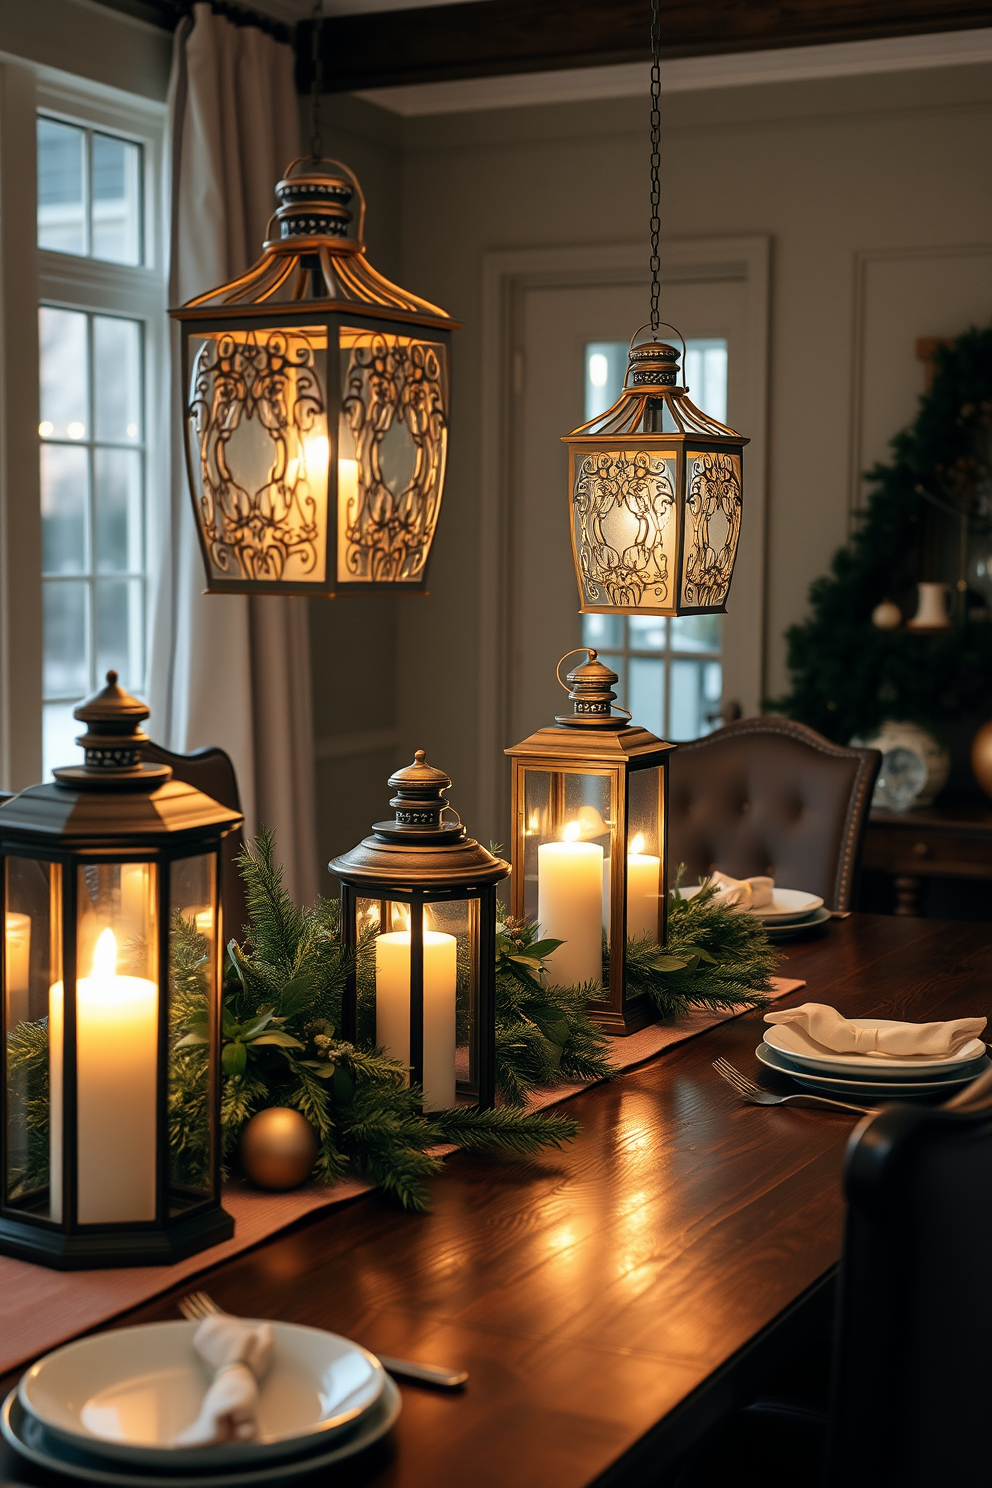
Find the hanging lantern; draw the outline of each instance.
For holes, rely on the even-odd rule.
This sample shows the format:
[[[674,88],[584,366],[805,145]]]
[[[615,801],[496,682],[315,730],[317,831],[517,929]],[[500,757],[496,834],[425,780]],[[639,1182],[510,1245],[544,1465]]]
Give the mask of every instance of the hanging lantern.
[[[742,515],[742,448],[749,440],[695,408],[679,378],[679,354],[673,346],[657,339],[636,344],[632,341],[624,389],[613,407],[563,438],[569,449],[570,521],[581,612],[670,616],[724,612],[736,559]]]
[[[332,160],[302,158],[292,163],[275,190],[279,202],[261,258],[245,275],[170,312],[182,325],[188,471],[209,592],[329,595],[394,590],[422,593],[443,491],[450,404],[449,342],[456,323],[444,311],[388,281],[368,264],[363,240],[365,204],[352,171]]]
[[[629,1034],[651,1022],[655,1013],[644,997],[629,997],[625,990],[626,942],[646,937],[665,943],[667,901],[667,766],[672,746],[631,722],[628,714],[611,710],[617,676],[589,649],[588,659],[568,673],[568,694],[574,710],[505,752],[513,759],[512,828],[512,915],[538,922],[540,936],[564,941],[546,962],[550,980],[565,985],[605,982],[606,1000],[591,1002],[588,1014],[612,1034]],[[609,976],[603,976],[604,937]]]
[[[495,954],[496,884],[507,876],[510,866],[471,839],[442,794],[452,783],[445,773],[426,764],[424,751],[418,750],[414,763],[390,776],[395,820],[375,824],[370,837],[328,866],[340,881],[344,943],[361,951],[346,1001],[343,1036],[354,1039],[358,1026],[411,1071],[412,1082],[424,1088],[424,1110],[448,1109],[462,1102],[492,1108],[495,1096]]]
[[[168,766],[140,762],[148,709],[119,688],[112,670],[105,687],[74,710],[88,730],[80,737],[86,763],[54,771],[56,782],[30,787],[0,807],[0,844],[5,944],[0,1052],[5,1111],[0,1137],[0,1251],[62,1269],[170,1263],[231,1236],[234,1224],[220,1204],[221,842],[242,817],[175,779]],[[170,1099],[181,1088],[189,1117],[181,1144],[169,1140]],[[179,1047],[186,1033],[196,1030],[197,1044]]]

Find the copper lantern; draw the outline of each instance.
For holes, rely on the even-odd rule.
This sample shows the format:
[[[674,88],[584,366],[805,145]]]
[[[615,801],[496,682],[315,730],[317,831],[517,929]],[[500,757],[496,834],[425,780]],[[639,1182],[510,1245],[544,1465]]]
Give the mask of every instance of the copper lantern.
[[[302,158],[292,163],[275,189],[278,203],[260,259],[245,275],[170,312],[182,325],[186,449],[190,483],[209,592],[335,595],[390,590],[422,593],[444,485],[450,403],[450,334],[457,324],[444,311],[387,280],[369,264],[363,243],[365,199],[349,168],[331,160]]]
[[[680,383],[678,350],[652,333],[653,340],[630,345],[628,370],[620,397],[610,409],[563,438],[569,449],[569,497],[572,546],[582,612],[673,616],[724,612],[736,560],[742,513],[742,449],[749,440],[697,409]]]
[[[376,823],[369,838],[328,865],[340,882],[344,942],[357,951],[357,962],[345,1006],[343,1034],[376,1043],[409,1069],[412,1082],[424,1090],[424,1110],[448,1109],[462,1103],[491,1108],[495,1099],[495,955],[496,885],[509,874],[509,865],[470,838],[443,794],[452,784],[446,773],[427,764],[423,751],[417,751],[414,763],[390,776],[394,820]]]
[[[119,689],[112,671],[106,687],[78,707],[86,763],[56,770],[54,782],[28,788],[0,807],[0,870],[3,915],[0,1166],[0,1251],[62,1269],[170,1263],[231,1236],[234,1225],[220,1201],[221,841],[242,818],[172,776],[169,766],[141,763],[146,707]],[[181,1043],[193,1023],[199,1030],[194,1049]],[[176,1102],[181,1088],[186,1119],[176,1127]]]
[[[572,711],[505,752],[513,759],[512,824],[512,913],[540,924],[539,936],[563,941],[546,962],[549,978],[564,985],[589,985],[591,994],[590,1016],[613,1034],[628,1034],[652,1021],[655,1013],[644,997],[628,996],[625,985],[627,941],[648,938],[660,944],[665,940],[667,901],[667,769],[672,746],[631,722],[628,714],[611,709],[618,677],[589,649],[588,659],[567,674]],[[599,1000],[601,979],[606,999]]]

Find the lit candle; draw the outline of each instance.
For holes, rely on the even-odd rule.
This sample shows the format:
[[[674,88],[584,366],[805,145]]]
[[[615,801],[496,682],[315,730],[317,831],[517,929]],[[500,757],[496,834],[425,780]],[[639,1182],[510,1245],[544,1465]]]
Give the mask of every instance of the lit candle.
[[[538,849],[538,919],[542,938],[562,939],[564,943],[548,957],[547,966],[551,979],[563,986],[602,980],[603,850],[599,844],[578,841],[582,825],[574,820],[564,828],[562,841],[541,844]]]
[[[423,1082],[425,1110],[447,1109],[455,1106],[455,1063],[457,948],[455,936],[425,929],[423,933]],[[376,1041],[392,1057],[408,1068],[411,1062],[410,1021],[411,931],[402,929],[376,936]]]
[[[29,1018],[29,979],[31,922],[30,915],[7,911],[5,917],[5,941],[7,1008],[7,1028],[12,1029]]]
[[[627,901],[626,934],[628,939],[638,939],[647,935],[657,940],[659,928],[660,857],[643,853],[644,841],[642,834],[637,834],[631,841],[627,859]]]
[[[156,1218],[156,1143],[158,991],[154,981],[116,974],[117,944],[112,930],[106,928],[97,939],[91,976],[76,980],[77,1208],[80,1223],[132,1222]],[[63,1068],[64,986],[60,981],[49,990],[49,1064],[51,1101],[50,1156],[53,1219],[59,1220],[62,1161],[61,1130]]]

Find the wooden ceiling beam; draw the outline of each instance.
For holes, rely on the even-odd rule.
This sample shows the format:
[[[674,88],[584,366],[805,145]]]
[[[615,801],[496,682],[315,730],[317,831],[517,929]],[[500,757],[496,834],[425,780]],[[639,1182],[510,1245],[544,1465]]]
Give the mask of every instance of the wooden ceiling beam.
[[[322,44],[325,91],[339,92],[467,78],[607,65],[648,59],[650,0],[478,0],[472,3],[330,17],[323,21]],[[661,0],[662,55],[667,58],[812,45],[992,26],[992,4],[981,0],[787,0]],[[298,84],[302,92],[310,88],[312,75],[310,21],[297,26]]]

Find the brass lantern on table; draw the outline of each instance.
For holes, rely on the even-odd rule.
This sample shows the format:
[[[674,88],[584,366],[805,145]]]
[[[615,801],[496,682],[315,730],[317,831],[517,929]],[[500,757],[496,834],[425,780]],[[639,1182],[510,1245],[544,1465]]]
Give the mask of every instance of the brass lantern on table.
[[[667,781],[669,756],[674,747],[630,721],[629,714],[611,709],[617,677],[590,648],[587,659],[568,673],[568,694],[574,709],[506,751],[513,761],[512,824],[512,913],[539,923],[540,936],[564,941],[546,962],[549,979],[564,985],[603,984],[606,997],[590,1002],[589,1015],[612,1034],[629,1034],[653,1021],[654,1012],[645,997],[629,996],[625,987],[627,941],[645,938],[664,944],[667,913]]]
[[[27,789],[0,806],[0,871],[4,937],[0,1069],[4,1106],[0,1137],[0,1251],[61,1269],[167,1264],[230,1237],[234,1225],[220,1201],[221,842],[242,817],[176,779],[167,765],[141,763],[146,706],[125,694],[110,671],[107,686],[74,710],[84,726],[85,764],[55,770],[55,781]],[[186,1117],[180,1139],[169,1131],[180,1091]]]
[[[737,553],[742,513],[742,450],[748,439],[694,407],[680,381],[678,351],[653,332],[651,341],[632,341],[624,387],[613,407],[562,438],[569,448],[569,502],[571,534],[581,612],[671,616],[724,613]]]
[[[424,1089],[424,1110],[448,1109],[462,1103],[492,1108],[495,1098],[495,957],[496,885],[509,874],[509,865],[471,839],[443,795],[452,783],[444,772],[429,765],[421,749],[412,764],[390,776],[395,820],[376,823],[369,838],[328,865],[341,884],[343,940],[359,954],[344,1005],[343,1036],[369,1038],[410,1069],[412,1082]]]
[[[181,325],[187,468],[209,592],[335,595],[381,591],[425,592],[427,564],[444,490],[450,402],[449,336],[457,324],[444,311],[384,278],[368,262],[363,241],[365,205],[358,181],[348,168],[333,160],[302,158],[292,163],[275,189],[278,202],[261,258],[246,274],[169,312]]]

